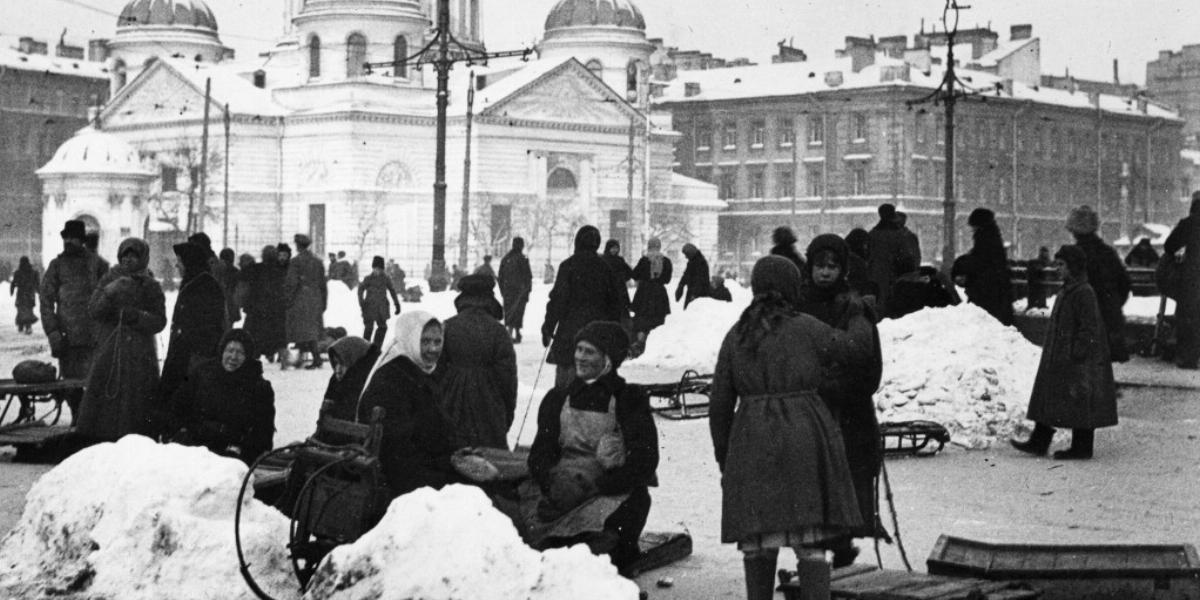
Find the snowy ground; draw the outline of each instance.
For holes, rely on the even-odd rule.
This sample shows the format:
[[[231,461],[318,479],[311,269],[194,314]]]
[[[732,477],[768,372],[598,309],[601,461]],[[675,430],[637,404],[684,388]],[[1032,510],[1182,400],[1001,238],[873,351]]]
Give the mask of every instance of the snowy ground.
[[[1126,388],[1120,403],[1121,425],[1097,433],[1097,459],[1082,463],[1064,463],[1022,456],[1001,443],[984,450],[967,451],[951,446],[934,458],[888,460],[888,469],[895,494],[903,536],[910,558],[918,570],[940,533],[1004,542],[1200,543],[1200,514],[1194,501],[1200,489],[1200,401],[1200,379],[1182,378],[1184,389]],[[648,529],[689,530],[695,539],[695,554],[683,562],[639,577],[637,583],[655,599],[742,598],[741,558],[734,548],[719,543],[720,483],[705,420],[679,422],[660,420],[658,424],[662,459]],[[277,445],[310,434],[329,371],[282,371],[270,366],[266,374],[275,387],[279,414]],[[552,367],[541,368],[544,352],[537,340],[548,287],[537,286],[527,316],[526,342],[517,347],[521,389],[517,420],[509,439],[528,444],[534,434],[532,421],[520,428],[528,407],[536,404],[554,376]],[[0,448],[0,533],[15,526],[32,484],[50,467],[10,463],[9,452]],[[15,334],[11,304],[0,307],[0,373],[7,373],[15,363],[26,357],[47,358],[43,337]],[[630,364],[622,370],[632,382],[677,380],[679,368]],[[334,295],[327,321],[358,333],[356,305],[345,306],[348,293]],[[691,325],[690,351],[703,351],[697,340],[721,337],[729,326],[714,320]],[[430,295],[420,306],[443,318],[452,314],[453,294]],[[896,550],[884,547],[884,566],[901,567]],[[674,579],[674,588],[656,588],[655,583],[666,576]],[[1125,369],[1146,371],[1147,362],[1137,358]],[[869,546],[860,561],[874,562]],[[226,585],[240,590],[241,582],[235,579]],[[1065,445],[1068,435],[1062,434],[1055,447]],[[791,561],[785,552],[781,567]]]

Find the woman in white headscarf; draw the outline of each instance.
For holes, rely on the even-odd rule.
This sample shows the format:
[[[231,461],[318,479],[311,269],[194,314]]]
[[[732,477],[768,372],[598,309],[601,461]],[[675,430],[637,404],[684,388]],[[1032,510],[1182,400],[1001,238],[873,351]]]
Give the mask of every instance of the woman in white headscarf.
[[[397,496],[425,486],[440,488],[449,483],[460,481],[451,463],[451,456],[457,449],[453,427],[438,407],[440,390],[432,374],[440,358],[443,342],[443,326],[437,319],[427,312],[415,311],[397,316],[391,329],[394,334],[385,339],[382,353],[368,377],[356,410],[356,421],[367,421],[376,406],[385,410],[383,435],[380,456],[385,478],[392,493]]]

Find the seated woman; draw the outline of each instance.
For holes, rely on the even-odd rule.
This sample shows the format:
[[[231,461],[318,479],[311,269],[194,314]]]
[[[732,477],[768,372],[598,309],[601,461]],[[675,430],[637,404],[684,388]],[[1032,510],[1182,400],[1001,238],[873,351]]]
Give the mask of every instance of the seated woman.
[[[328,356],[333,372],[330,377],[318,418],[331,418],[346,421],[354,421],[356,408],[365,386],[367,378],[380,355],[380,349],[363,338],[348,335],[336,341],[328,348]],[[319,441],[331,444],[341,444],[349,441],[319,429],[314,436]]]
[[[440,389],[433,375],[442,351],[443,341],[443,328],[441,323],[428,312],[414,311],[397,316],[394,328],[395,334],[371,371],[353,414],[355,421],[365,422],[376,406],[385,409],[380,455],[384,477],[392,494],[398,496],[426,486],[438,489],[450,483],[462,481],[451,463],[451,457],[458,448],[453,426],[439,408]]]
[[[652,504],[647,487],[657,485],[655,472],[659,461],[657,432],[646,391],[626,383],[616,371],[628,352],[629,341],[622,327],[616,322],[591,322],[576,334],[574,352],[576,376],[566,388],[550,390],[541,403],[538,418],[538,430],[527,461],[532,480],[522,487],[522,514],[529,544],[537,549],[587,543],[594,553],[610,553],[613,563],[624,572],[639,556],[638,541]]]
[[[249,465],[262,454],[272,449],[275,413],[273,387],[263,377],[261,362],[250,357],[255,356],[254,341],[243,329],[231,329],[220,339],[218,357],[198,363],[190,369],[186,378],[172,396],[172,412],[180,429],[171,439],[177,443],[204,446],[216,454],[237,458]]]

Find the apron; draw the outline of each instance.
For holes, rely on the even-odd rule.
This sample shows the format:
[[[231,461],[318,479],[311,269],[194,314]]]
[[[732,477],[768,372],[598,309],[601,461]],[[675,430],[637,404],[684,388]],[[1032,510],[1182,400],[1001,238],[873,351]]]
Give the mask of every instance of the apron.
[[[559,444],[562,449],[561,459],[550,472],[551,482],[564,478],[591,484],[590,489],[595,490],[595,480],[607,470],[623,465],[626,453],[622,434],[616,419],[615,398],[611,398],[605,413],[573,409],[568,398],[560,414],[560,429]],[[552,521],[542,521],[537,515],[537,507],[543,500],[541,488],[535,481],[527,480],[520,487],[522,516],[527,527],[527,543],[536,549],[552,540],[573,538],[581,535],[602,532],[606,521],[629,497],[629,493],[614,495],[600,495],[578,499],[578,505]],[[579,490],[590,487],[584,484]]]

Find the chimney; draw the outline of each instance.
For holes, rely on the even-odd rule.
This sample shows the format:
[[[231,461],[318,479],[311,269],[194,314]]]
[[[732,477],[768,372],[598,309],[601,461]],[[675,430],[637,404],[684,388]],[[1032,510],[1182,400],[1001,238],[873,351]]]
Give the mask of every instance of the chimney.
[[[60,43],[56,47],[56,56],[64,58],[84,60],[84,49],[81,47],[68,45]]]
[[[904,52],[907,48],[908,44],[908,39],[906,35],[896,35],[898,36],[883,37],[879,38],[878,43],[879,48],[889,57],[899,59],[903,58]]]
[[[843,71],[830,71],[825,73],[824,78],[825,84],[830,87],[837,87],[842,85],[844,81]]]
[[[1014,89],[1014,80],[1011,78],[1004,78],[1002,82],[1004,93],[1007,96],[1012,97]]]
[[[1142,114],[1148,114],[1148,100],[1143,96],[1139,96],[1137,99],[1137,107],[1138,111]]]
[[[1032,37],[1032,24],[1019,24],[1010,26],[1011,40],[1014,41],[1028,39]]]
[[[699,95],[701,92],[700,82],[685,82],[684,87],[684,97],[693,97]]]
[[[1119,69],[1119,63],[1118,59],[1114,58],[1113,61],[1113,84],[1120,86]]]
[[[105,62],[108,57],[108,39],[93,39],[88,42],[87,60],[93,62]]]
[[[868,66],[874,65],[875,57],[876,44],[873,38],[863,38],[848,36],[845,39],[845,54],[850,56],[852,64],[851,70],[856,73]]]
[[[266,82],[266,72],[260,68],[253,73],[253,85],[257,88],[261,89],[265,88]]]
[[[880,82],[901,81],[910,81],[910,67],[907,63],[902,65],[889,65],[883,66],[880,72]]]
[[[42,42],[35,40],[32,37],[24,36],[19,38],[18,51],[25,54],[35,54],[48,55],[48,46],[46,42]]]

